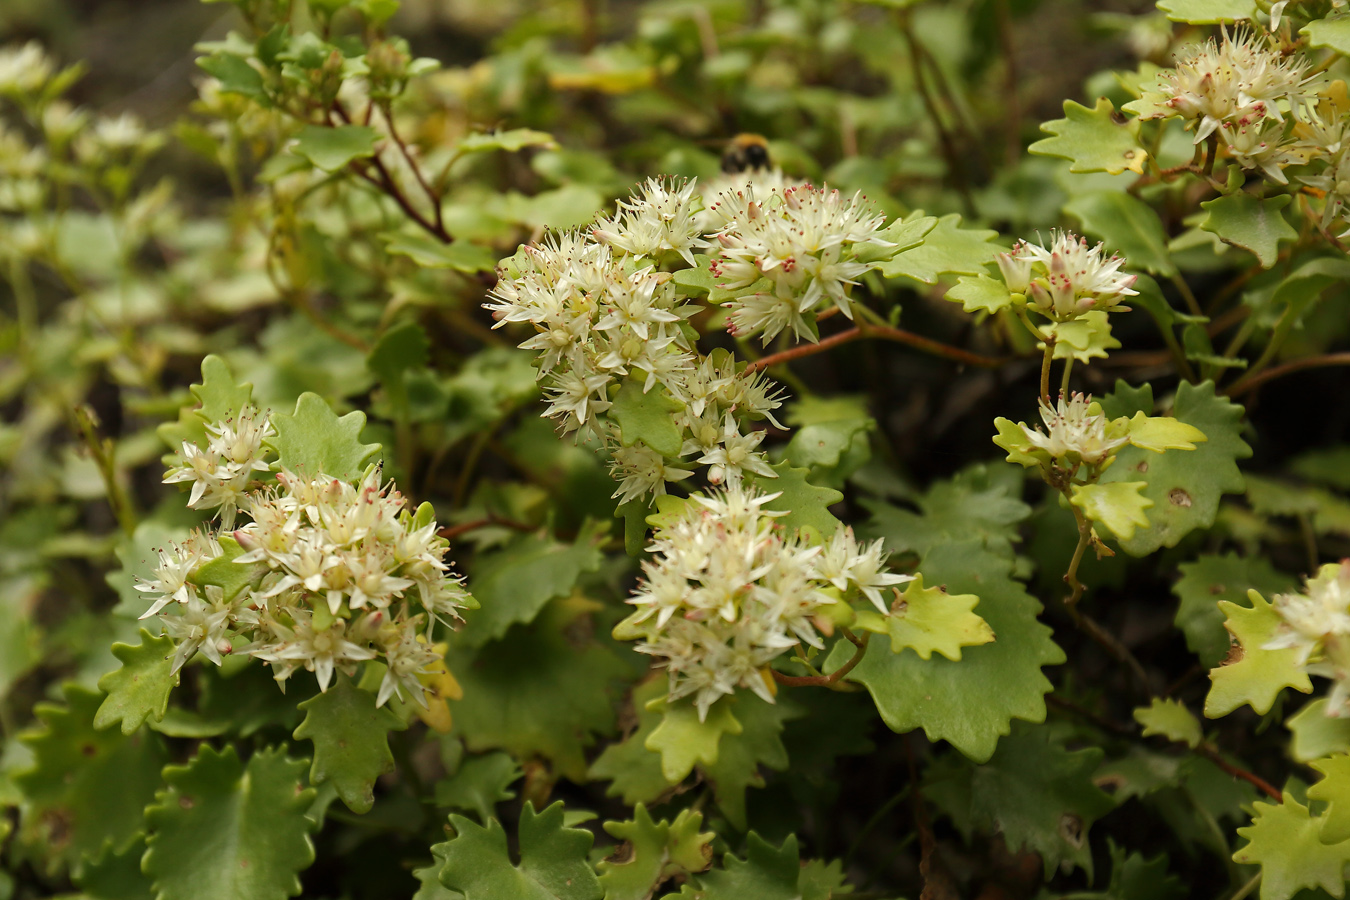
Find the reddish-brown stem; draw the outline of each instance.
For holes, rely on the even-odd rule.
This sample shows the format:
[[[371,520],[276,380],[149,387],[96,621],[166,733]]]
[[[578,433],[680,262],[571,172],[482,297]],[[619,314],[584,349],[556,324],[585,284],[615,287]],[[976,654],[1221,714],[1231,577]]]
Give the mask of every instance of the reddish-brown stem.
[[[864,657],[870,636],[870,632],[859,638],[847,629],[841,629],[842,634],[857,648],[853,656],[842,666],[834,672],[828,675],[806,676],[791,676],[774,670],[770,670],[775,681],[786,686],[831,686],[847,676]]]
[[[439,195],[427,181],[420,167],[413,158],[406,143],[397,132],[391,105],[385,105],[382,110],[389,129],[390,135],[413,173],[415,178],[427,197],[433,208],[434,221],[437,231],[444,234],[443,214]]]
[[[1228,397],[1236,397],[1246,393],[1269,381],[1300,370],[1321,367],[1350,365],[1350,352],[1341,352],[1297,360],[1270,368],[1237,381],[1224,392]]]
[[[1268,782],[1251,772],[1231,763],[1224,759],[1211,744],[1202,744],[1195,748],[1195,752],[1209,760],[1230,775],[1248,782],[1277,802],[1282,802],[1282,793]]]
[[[370,160],[353,161],[352,166],[354,172],[389,196],[404,212],[410,218],[426,231],[444,243],[448,244],[454,241],[441,224],[428,220],[412,203],[399,187],[377,152]],[[351,124],[353,120],[341,104],[335,103],[332,111],[345,123]],[[378,178],[370,174],[369,168],[373,167],[378,174]],[[439,215],[439,204],[437,204],[437,212]]]
[[[815,355],[840,345],[864,338],[875,338],[905,344],[928,353],[968,365],[984,368],[995,368],[1007,363],[1008,357],[987,357],[945,344],[902,329],[868,323],[861,323],[855,327],[823,339],[817,343],[803,345],[763,357],[749,364],[747,371],[753,372],[800,358]]]
[[[1282,802],[1282,795],[1274,786],[1257,775],[1224,759],[1212,744],[1204,743],[1192,749],[1195,753],[1208,759],[1229,775],[1248,782],[1277,802]],[[1138,734],[1136,727],[1116,723],[1072,702],[1050,695],[1046,699],[1048,704],[1072,713],[1086,719],[1101,728],[1121,736],[1133,737]]]
[[[486,527],[495,525],[509,528],[519,531],[533,531],[534,527],[525,523],[493,517],[489,517],[452,526],[443,527],[437,532],[439,536],[448,540],[452,540],[464,534]]]

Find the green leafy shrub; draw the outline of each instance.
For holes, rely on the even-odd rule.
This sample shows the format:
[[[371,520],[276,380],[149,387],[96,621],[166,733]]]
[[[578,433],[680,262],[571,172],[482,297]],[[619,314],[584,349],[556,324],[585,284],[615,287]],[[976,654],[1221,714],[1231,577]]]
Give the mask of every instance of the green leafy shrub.
[[[195,50],[194,101],[163,128],[77,104],[89,76],[33,41],[0,48],[0,280],[4,280],[0,509],[0,898],[389,897],[544,900],[923,898],[1343,898],[1350,858],[1350,563],[1350,457],[1343,412],[1350,211],[1350,33],[1337,3],[1168,0],[1140,16],[1003,0],[460,4],[386,0],[232,0]],[[1066,47],[1060,71],[1027,46]]]

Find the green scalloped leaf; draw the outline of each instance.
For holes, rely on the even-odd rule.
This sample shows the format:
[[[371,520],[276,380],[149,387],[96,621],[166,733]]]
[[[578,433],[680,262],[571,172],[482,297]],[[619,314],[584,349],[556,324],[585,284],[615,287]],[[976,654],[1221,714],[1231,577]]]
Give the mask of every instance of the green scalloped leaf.
[[[519,820],[519,864],[513,864],[505,831],[494,818],[483,827],[469,819],[453,814],[448,818],[456,837],[432,848],[437,857],[444,860],[439,876],[443,885],[464,895],[465,900],[601,900],[604,890],[586,858],[594,839],[590,831],[564,826],[563,802],[558,801],[537,814],[528,801]]]
[[[998,465],[991,467],[979,463],[950,478],[933,483],[925,494],[912,500],[920,511],[916,512],[865,498],[862,504],[874,515],[866,527],[869,537],[885,537],[886,546],[892,553],[910,551],[923,555],[935,547],[977,537],[992,550],[1010,556],[1018,525],[1031,514],[1031,508],[1020,499],[1024,483],[1021,474]]]
[[[394,769],[394,760],[388,744],[388,731],[403,731],[408,725],[388,707],[377,708],[375,695],[355,686],[347,676],[339,674],[329,689],[299,704],[307,716],[293,734],[294,740],[310,740],[314,746],[314,755],[308,782],[315,787],[331,781],[343,802],[355,813],[367,813],[374,803],[373,786],[379,776]]]
[[[671,702],[664,695],[647,703],[647,710],[661,715],[660,723],[645,740],[644,745],[649,752],[660,753],[663,775],[668,782],[677,783],[683,780],[697,763],[710,764],[717,762],[721,740],[724,734],[739,734],[743,727],[731,710],[735,701],[724,696],[708,708],[706,715],[701,721],[693,701],[687,698]]]
[[[497,151],[516,152],[527,147],[557,148],[558,144],[550,133],[527,128],[516,128],[500,131],[471,133],[458,140],[453,146],[454,151],[461,154]]]
[[[158,435],[170,448],[174,456],[180,452],[183,441],[204,446],[207,440],[205,425],[235,417],[246,406],[251,403],[253,385],[247,382],[237,383],[227,363],[219,356],[211,354],[203,358],[201,366],[202,381],[189,387],[190,392],[197,402],[197,406],[180,408],[177,421],[159,425],[156,430]]]
[[[1262,199],[1240,191],[1199,204],[1208,214],[1199,226],[1203,230],[1214,234],[1226,243],[1253,252],[1263,268],[1270,268],[1278,260],[1278,243],[1298,238],[1297,232],[1286,220],[1280,211],[1293,199],[1285,194]]]
[[[1120,540],[1120,546],[1132,556],[1145,556],[1164,546],[1172,547],[1193,530],[1213,525],[1222,493],[1241,493],[1246,486],[1236,461],[1251,456],[1251,448],[1240,438],[1243,407],[1216,395],[1213,381],[1197,385],[1182,381],[1176,397],[1173,414],[1178,421],[1197,427],[1208,439],[1194,450],[1159,454],[1134,447],[1123,448],[1100,482],[1147,481],[1144,496],[1153,501],[1147,528],[1142,528],[1130,538]]]
[[[1161,735],[1172,741],[1183,743],[1194,749],[1202,742],[1202,732],[1201,723],[1180,701],[1155,697],[1149,706],[1136,708],[1133,713],[1133,718],[1143,727],[1143,736]]]
[[[804,712],[784,696],[772,705],[750,692],[741,692],[736,698],[735,710],[741,726],[740,731],[724,733],[716,761],[699,766],[712,783],[717,804],[729,821],[737,828],[743,830],[747,824],[745,793],[748,787],[764,787],[764,782],[758,771],[761,765],[778,771],[788,768],[789,758],[780,737],[787,720],[801,716]]]
[[[300,874],[315,858],[310,834],[317,824],[306,815],[316,793],[303,785],[305,761],[288,758],[280,748],[256,751],[244,766],[232,745],[220,751],[203,744],[190,762],[166,767],[163,775],[168,787],[157,795],[157,804],[145,809],[149,835],[142,870],[153,879],[157,900],[272,900],[301,894]]]
[[[897,254],[892,258],[879,264],[877,268],[886,278],[907,277],[929,284],[935,284],[941,275],[982,275],[986,264],[993,262],[998,253],[1008,249],[991,241],[998,239],[998,232],[992,230],[962,228],[960,214],[952,214],[939,218],[935,225],[925,236],[921,245]]]
[[[894,654],[884,647],[869,645],[866,656],[847,677],[867,687],[886,725],[898,733],[921,727],[931,741],[946,740],[971,759],[984,762],[992,756],[1001,736],[1009,734],[1012,720],[1045,721],[1045,695],[1053,688],[1040,668],[1064,662],[1065,656],[1051,638],[1051,630],[1037,619],[1042,607],[1012,576],[1013,559],[990,551],[981,538],[944,542],[928,551],[919,567],[925,577],[955,593],[973,593],[980,597],[981,616],[998,637],[993,643],[965,649],[959,662],[936,658],[925,661],[912,654]],[[826,661],[825,672],[835,671],[851,654],[841,646]]]
[[[1147,528],[1149,524],[1148,517],[1144,511],[1154,505],[1154,501],[1141,493],[1148,486],[1143,482],[1116,482],[1080,485],[1073,484],[1071,503],[1080,509],[1088,519],[1106,526],[1118,539],[1128,540],[1134,535],[1136,528]]]
[[[129,736],[116,729],[96,730],[93,723],[104,695],[68,681],[63,687],[66,704],[40,703],[33,708],[40,727],[20,733],[17,739],[32,753],[32,767],[15,773],[11,779],[26,801],[17,840],[40,847],[47,862],[47,873],[55,875],[63,865],[79,875],[86,860],[98,859],[106,849],[114,853],[124,852],[144,830],[143,808],[153,800],[167,756],[160,738],[142,730]]]
[[[1350,752],[1350,719],[1327,716],[1328,701],[1324,697],[1307,702],[1297,713],[1286,720],[1286,726],[1292,734],[1291,754],[1298,762],[1307,762],[1334,754]]]
[[[1336,898],[1344,898],[1346,883],[1344,869],[1350,862],[1350,840],[1326,845],[1320,839],[1321,820],[1311,816],[1308,808],[1286,792],[1281,803],[1256,802],[1253,806],[1255,814],[1251,824],[1236,831],[1249,843],[1232,855],[1235,862],[1261,865],[1261,900],[1288,900],[1302,888],[1322,888]]]
[[[111,652],[122,664],[120,668],[103,676],[98,682],[99,689],[108,695],[99,708],[92,723],[99,730],[120,722],[122,734],[133,734],[148,718],[155,722],[161,721],[167,709],[170,692],[178,684],[179,676],[171,671],[174,642],[166,636],[154,636],[145,629],[140,629],[141,642],[136,645],[118,642],[112,645]]]
[[[790,533],[794,530],[811,529],[822,538],[830,538],[841,523],[827,508],[843,499],[843,494],[836,489],[817,486],[808,480],[809,470],[793,467],[786,459],[772,466],[778,477],[773,480],[756,476],[749,480],[758,488],[767,493],[782,494],[762,507],[767,510],[781,511],[787,514],[775,518],[776,523]]]
[[[1350,841],[1350,756],[1338,754],[1330,758],[1313,761],[1310,765],[1323,776],[1322,780],[1308,788],[1307,795],[1309,799],[1323,801],[1329,805],[1321,817],[1322,823],[1319,837],[1323,844],[1334,844]]]
[[[891,652],[899,653],[908,647],[926,661],[935,652],[951,660],[961,660],[962,648],[987,644],[996,638],[987,623],[972,611],[979,602],[979,597],[971,594],[950,594],[939,588],[925,588],[920,574],[906,588],[889,616],[881,616],[872,609],[859,613],[859,625],[869,631],[889,635]]]
[[[455,773],[437,783],[435,790],[436,806],[474,811],[484,823],[494,817],[496,804],[513,799],[517,795],[508,788],[524,774],[510,754],[494,752],[480,756],[472,756],[464,760]]]
[[[1074,173],[1105,172],[1119,174],[1128,170],[1142,175],[1148,153],[1139,142],[1139,120],[1117,113],[1110,100],[1101,96],[1092,109],[1067,99],[1063,104],[1065,118],[1042,123],[1041,130],[1053,136],[1033,143],[1028,149],[1028,153],[1072,160],[1069,171]]]
[[[470,572],[474,594],[481,607],[453,639],[456,646],[475,648],[502,637],[512,625],[530,623],[552,599],[571,594],[583,573],[596,571],[604,560],[597,543],[604,538],[601,526],[584,527],[573,544],[562,543],[548,536],[529,534],[519,536],[502,548],[479,556]]]
[[[1129,422],[1129,440],[1131,445],[1159,453],[1169,450],[1191,451],[1196,449],[1196,444],[1205,442],[1208,438],[1198,428],[1171,417],[1158,417],[1146,415],[1142,412],[1136,412]]]
[[[631,704],[637,719],[637,728],[622,740],[608,744],[592,765],[588,773],[588,779],[613,780],[606,792],[606,796],[620,796],[626,804],[649,803],[658,799],[674,785],[665,778],[661,754],[647,749],[646,740],[664,719],[661,713],[648,709],[648,703],[667,694],[667,686],[665,676],[642,681],[632,691]]]
[[[1094,777],[1105,755],[1098,747],[1069,751],[1051,729],[1020,726],[999,742],[997,751],[982,765],[967,764],[943,766],[928,791],[963,831],[1001,832],[1012,851],[1022,847],[1041,855],[1047,880],[1062,866],[1083,868],[1091,880],[1093,865],[1089,834],[1092,823],[1116,807],[1117,801],[1096,786]]]
[[[610,734],[614,727],[614,705],[625,678],[632,677],[630,665],[605,644],[588,637],[589,615],[596,605],[575,596],[553,600],[530,626],[514,626],[500,642],[490,643],[476,650],[451,645],[446,662],[463,689],[463,698],[452,703],[454,731],[474,753],[501,748],[521,760],[539,756],[551,761],[555,769],[576,782],[584,780],[587,768],[585,750],[597,736]]]
[[[1282,621],[1272,606],[1253,589],[1248,595],[1252,605],[1249,609],[1227,601],[1218,603],[1227,618],[1225,625],[1238,643],[1224,664],[1210,671],[1212,686],[1205,703],[1205,716],[1217,719],[1246,704],[1259,714],[1266,715],[1285,686],[1308,694],[1312,689],[1311,681],[1300,662],[1298,648],[1265,649],[1265,645],[1275,638]]]
[[[824,866],[815,861],[802,864],[796,835],[788,835],[777,849],[752,831],[747,835],[745,860],[728,853],[723,857],[723,867],[696,877],[700,889],[692,892],[688,886],[680,897],[691,896],[700,900],[828,900],[843,883],[839,863]]]
[[[225,603],[233,602],[243,591],[257,586],[264,575],[270,571],[268,563],[262,562],[240,565],[234,561],[245,552],[233,536],[226,534],[217,539],[223,553],[201,564],[188,579],[198,587],[215,586],[222,588]]]
[[[1007,461],[1029,468],[1038,466],[1050,460],[1049,454],[1035,447],[1027,436],[1026,432],[1019,423],[1015,423],[1004,417],[997,417],[994,421],[996,432],[993,442],[998,446],[1008,452]]]
[[[299,132],[294,150],[319,168],[329,172],[335,172],[354,160],[369,158],[375,155],[375,144],[380,135],[373,127],[358,125],[325,126],[315,125],[306,125]]]
[[[1241,606],[1248,606],[1248,591],[1254,589],[1267,596],[1289,591],[1297,587],[1295,579],[1275,570],[1265,558],[1256,556],[1244,557],[1231,552],[1225,555],[1201,555],[1194,561],[1178,566],[1183,577],[1173,586],[1173,593],[1181,600],[1174,620],[1185,636],[1187,645],[1199,658],[1201,664],[1207,668],[1217,667],[1231,647],[1229,633],[1224,627],[1224,616],[1218,605],[1221,600]]]
[[[1156,7],[1172,21],[1196,24],[1211,24],[1228,23],[1254,18],[1257,6],[1250,0],[1159,0]]]
[[[943,297],[949,301],[962,303],[964,311],[993,313],[1012,307],[1012,294],[1004,282],[982,273],[976,276],[963,276],[958,279],[957,284],[947,290]]]
[[[1335,14],[1311,21],[1303,26],[1299,33],[1307,38],[1309,46],[1313,48],[1330,48],[1341,54],[1350,54],[1350,14],[1340,11]]]
[[[1122,191],[1106,190],[1081,194],[1065,205],[1064,211],[1080,221],[1084,232],[1104,241],[1109,249],[1124,256],[1127,269],[1143,270],[1170,278],[1178,273],[1167,249],[1167,237],[1157,212],[1141,200]]]
[[[1109,315],[1105,310],[1093,309],[1069,321],[1044,323],[1041,327],[1042,331],[1055,338],[1054,359],[1063,360],[1071,358],[1086,363],[1095,358],[1105,358],[1110,350],[1118,348],[1122,345],[1112,334],[1112,327]],[[1038,348],[1044,350],[1044,344],[1038,342]]]
[[[671,414],[683,410],[683,404],[671,397],[665,387],[659,384],[644,393],[642,379],[630,377],[623,382],[607,414],[620,425],[621,441],[624,447],[632,446],[639,441],[666,458],[678,458],[683,442],[683,432]]]
[[[639,803],[634,811],[634,819],[627,821],[607,821],[603,826],[607,833],[622,842],[608,858],[598,863],[605,900],[649,900],[659,886],[671,878],[701,872],[710,867],[713,860],[712,840],[717,836],[713,832],[701,833],[702,814],[688,809],[682,810],[673,822],[666,820],[654,821],[644,805]]]
[[[1108,837],[1108,848],[1111,859],[1111,877],[1106,890],[1100,900],[1184,900],[1190,894],[1187,888],[1176,875],[1169,873],[1167,855],[1163,852],[1152,858],[1146,858],[1140,853],[1127,853]]]
[[[293,414],[273,413],[271,421],[277,433],[270,442],[280,456],[279,465],[313,479],[322,475],[349,481],[357,480],[380,451],[380,444],[361,444],[360,434],[366,423],[366,415],[357,410],[339,418],[323,398],[310,392],[300,395]]]

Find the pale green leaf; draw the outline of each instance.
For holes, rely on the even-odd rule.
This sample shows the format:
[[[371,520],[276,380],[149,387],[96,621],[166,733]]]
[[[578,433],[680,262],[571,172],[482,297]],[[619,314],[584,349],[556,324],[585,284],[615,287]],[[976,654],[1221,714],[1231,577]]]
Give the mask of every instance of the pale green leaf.
[[[1308,22],[1299,32],[1307,38],[1309,46],[1315,48],[1329,48],[1341,54],[1350,54],[1350,14],[1342,10],[1328,16]]]
[[[589,779],[612,780],[612,784],[606,789],[606,796],[620,796],[624,803],[631,805],[641,802],[654,802],[673,786],[665,777],[661,753],[646,749],[646,740],[664,719],[660,711],[651,711],[646,707],[652,700],[665,696],[667,689],[666,678],[662,675],[642,682],[633,688],[631,702],[637,721],[637,729],[621,741],[610,743],[595,760],[588,773]]]
[[[1245,608],[1229,602],[1219,602],[1219,608],[1228,616],[1225,626],[1239,643],[1222,666],[1210,671],[1212,686],[1205,703],[1205,716],[1217,719],[1246,704],[1262,715],[1268,712],[1282,690],[1287,686],[1308,694],[1312,689],[1311,681],[1299,660],[1299,648],[1265,649],[1265,645],[1275,638],[1282,621],[1271,605],[1254,590],[1249,592],[1252,608]]]
[[[1046,323],[1041,326],[1042,331],[1055,338],[1054,359],[1061,360],[1072,358],[1085,363],[1094,358],[1105,358],[1109,351],[1121,347],[1121,342],[1112,336],[1112,328],[1109,314],[1104,310],[1093,309],[1072,320]],[[1044,350],[1044,344],[1038,344],[1038,348]]]
[[[1142,412],[1137,412],[1129,422],[1129,442],[1134,446],[1160,453],[1169,450],[1191,451],[1196,449],[1195,444],[1207,441],[1206,435],[1197,428],[1171,417],[1155,417],[1146,415]]]
[[[1201,722],[1179,701],[1170,699],[1154,698],[1149,706],[1136,708],[1133,713],[1133,718],[1143,727],[1143,736],[1161,735],[1172,741],[1183,743],[1192,748],[1198,747],[1202,739]]]
[[[935,652],[951,660],[961,660],[963,647],[977,646],[993,641],[995,637],[988,624],[971,610],[980,602],[977,596],[969,594],[949,594],[939,588],[925,588],[922,574],[910,583],[893,607],[890,615],[876,618],[880,620],[880,633],[889,635],[891,651],[898,654],[905,649],[912,649],[925,661]]]
[[[329,172],[337,171],[354,160],[370,158],[375,154],[375,144],[380,135],[374,128],[358,125],[329,126],[305,125],[298,134],[295,151],[319,168]]]
[[[1116,112],[1110,100],[1101,96],[1092,110],[1071,100],[1065,100],[1063,104],[1065,118],[1042,123],[1041,130],[1054,136],[1034,142],[1028,149],[1029,153],[1059,157],[1071,160],[1070,173],[1102,172],[1118,174],[1128,170],[1141,175],[1148,155],[1139,142],[1139,121]]]
[[[518,128],[501,131],[468,134],[454,144],[454,150],[459,153],[474,153],[501,150],[509,152],[515,152],[528,147],[556,148],[557,144],[552,136],[548,133],[527,128]]]
[[[366,467],[380,452],[380,444],[365,444],[360,441],[360,435],[366,421],[365,413],[356,410],[339,418],[322,398],[308,391],[300,396],[293,414],[277,413],[270,418],[277,433],[270,441],[280,456],[279,465],[311,479],[324,475],[343,480],[355,480],[362,475]]]
[[[661,755],[663,775],[670,784],[682,781],[698,762],[707,765],[717,762],[720,743],[724,734],[739,734],[742,727],[733,712],[734,700],[724,697],[710,706],[702,721],[692,700],[687,698],[672,702],[663,697],[658,697],[647,704],[648,711],[659,713],[662,718],[660,723],[645,740],[646,749]]]
[[[496,266],[497,259],[486,247],[461,239],[448,244],[424,233],[397,233],[386,237],[386,249],[390,254],[406,256],[419,266],[426,268],[447,268],[464,273],[491,272]]]
[[[981,274],[976,276],[963,276],[959,278],[957,284],[949,289],[944,296],[948,300],[962,303],[964,311],[969,312],[983,311],[989,313],[1012,307],[1012,294],[1002,280]]]
[[[774,522],[788,533],[807,528],[825,539],[831,537],[841,523],[827,508],[843,499],[842,493],[834,488],[817,486],[808,480],[809,470],[793,467],[787,459],[772,466],[778,477],[771,479],[756,476],[749,480],[764,493],[781,493],[778,497],[764,505],[763,509],[785,512]]]
[[[1088,519],[1106,526],[1117,537],[1127,540],[1133,536],[1137,527],[1148,527],[1149,523],[1145,510],[1153,506],[1154,502],[1141,494],[1146,485],[1142,482],[1117,482],[1106,484],[1073,484],[1071,502],[1081,510]]]
[[[1180,601],[1175,620],[1176,624],[1184,633],[1188,647],[1198,656],[1202,665],[1209,669],[1217,666],[1230,649],[1229,633],[1224,627],[1224,616],[1218,605],[1221,600],[1241,606],[1248,605],[1248,590],[1255,589],[1268,596],[1296,588],[1295,579],[1276,571],[1263,557],[1243,557],[1230,553],[1225,555],[1201,555],[1195,561],[1179,565],[1182,576],[1172,589]]]
[[[610,857],[598,864],[605,900],[648,900],[659,886],[670,878],[705,871],[712,863],[714,833],[699,833],[703,815],[692,810],[682,810],[673,823],[666,820],[654,821],[643,804],[638,803],[632,821],[606,821],[603,827],[608,834],[623,842]]]
[[[1234,22],[1254,18],[1256,11],[1256,6],[1253,0],[1159,0],[1158,7],[1172,21],[1196,24],[1213,24]]]
[[[1319,837],[1323,844],[1336,844],[1350,841],[1350,756],[1341,753],[1329,758],[1313,761],[1310,765],[1323,776],[1322,780],[1308,788],[1307,795],[1309,799],[1322,801],[1329,804],[1321,817],[1322,823]]]
[[[1328,701],[1322,697],[1311,701],[1285,722],[1292,736],[1291,753],[1294,759],[1300,762],[1308,762],[1333,754],[1350,753],[1350,719],[1328,716]]]
[[[1326,845],[1320,839],[1321,822],[1310,815],[1309,809],[1286,792],[1282,803],[1256,802],[1253,806],[1255,814],[1251,824],[1236,831],[1249,842],[1232,856],[1235,862],[1261,865],[1261,900],[1288,900],[1303,888],[1322,888],[1336,898],[1344,898],[1346,883],[1343,870],[1350,861],[1350,840]]]
[[[893,258],[877,265],[881,274],[889,278],[904,276],[929,284],[936,283],[940,275],[982,275],[986,264],[994,261],[997,254],[1007,248],[991,242],[998,237],[998,232],[985,229],[969,229],[960,227],[961,217],[958,213],[940,218],[935,226],[926,235],[921,245],[897,254]]]

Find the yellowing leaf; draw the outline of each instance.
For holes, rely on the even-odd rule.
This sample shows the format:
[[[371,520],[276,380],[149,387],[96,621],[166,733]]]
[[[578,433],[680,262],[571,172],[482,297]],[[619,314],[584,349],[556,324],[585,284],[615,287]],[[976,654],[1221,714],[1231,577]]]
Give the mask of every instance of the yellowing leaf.
[[[1195,450],[1195,444],[1207,441],[1207,437],[1200,429],[1171,417],[1158,417],[1148,416],[1141,412],[1137,412],[1129,422],[1129,441],[1134,446],[1157,452],[1169,450]]]
[[[1003,417],[997,417],[994,422],[997,432],[993,440],[995,444],[1008,452],[1007,461],[1020,464],[1026,467],[1039,466],[1043,460],[1048,460],[1050,456],[1044,451],[1038,450],[1031,442],[1021,425]]]
[[[661,712],[664,718],[644,742],[647,749],[661,754],[663,773],[668,782],[675,783],[686,777],[696,763],[711,765],[717,762],[722,734],[739,734],[743,728],[732,712],[732,699],[724,698],[713,704],[702,722],[692,701],[685,699],[671,703],[664,696],[647,703],[647,710]]]
[[[966,312],[982,311],[992,313],[1012,306],[1012,294],[1003,281],[982,274],[975,276],[963,276],[958,279],[958,283],[946,292],[945,298],[954,302],[961,302]]]
[[[1301,804],[1290,793],[1285,793],[1281,804],[1255,802],[1255,817],[1250,825],[1236,832],[1248,840],[1248,844],[1233,854],[1234,862],[1261,865],[1261,900],[1287,900],[1302,888],[1323,888],[1338,899],[1344,896],[1346,884],[1344,869],[1350,861],[1350,840],[1326,845],[1320,839],[1321,820],[1311,816],[1308,807]]]
[[[948,594],[940,588],[925,588],[921,575],[909,584],[891,615],[874,617],[890,636],[892,652],[899,653],[906,648],[914,650],[922,659],[928,660],[934,651],[951,660],[961,660],[961,648],[989,643],[995,639],[993,631],[983,619],[972,612],[980,598],[972,594]]]
[[[1148,527],[1148,518],[1144,511],[1155,504],[1141,493],[1146,486],[1145,482],[1116,482],[1107,484],[1073,485],[1071,503],[1081,509],[1090,520],[1104,525],[1119,538],[1128,539],[1133,536],[1136,527]]]
[[[1043,331],[1055,338],[1054,358],[1062,360],[1071,357],[1081,362],[1088,362],[1093,358],[1105,358],[1111,349],[1119,348],[1122,344],[1112,336],[1109,315],[1105,310],[1091,310],[1074,320],[1048,323],[1041,326]],[[1044,348],[1043,342],[1039,347]]]
[[[1110,100],[1100,96],[1094,108],[1090,109],[1071,100],[1065,100],[1063,106],[1065,118],[1043,123],[1040,129],[1054,136],[1037,141],[1028,148],[1029,153],[1059,157],[1071,160],[1070,171],[1075,173],[1104,172],[1119,174],[1127,170],[1141,174],[1148,155],[1138,141],[1139,123],[1137,119],[1127,118],[1115,110]]]
[[[1323,779],[1309,788],[1306,794],[1310,800],[1320,800],[1328,803],[1327,811],[1323,814],[1320,838],[1325,845],[1350,841],[1350,755],[1338,754],[1332,757],[1312,762],[1311,766],[1323,775]]]
[[[1183,743],[1192,748],[1198,747],[1202,739],[1201,723],[1180,701],[1160,698],[1154,698],[1150,706],[1134,709],[1133,717],[1143,728],[1143,736],[1161,735],[1173,741]]]
[[[1310,679],[1298,660],[1298,648],[1263,649],[1276,636],[1281,620],[1271,605],[1253,589],[1248,596],[1253,605],[1250,609],[1225,601],[1218,604],[1228,617],[1225,626],[1240,644],[1230,655],[1230,661],[1210,672],[1212,686],[1205,703],[1205,716],[1217,719],[1246,703],[1262,716],[1269,711],[1279,693],[1287,686],[1308,694],[1312,689]]]

